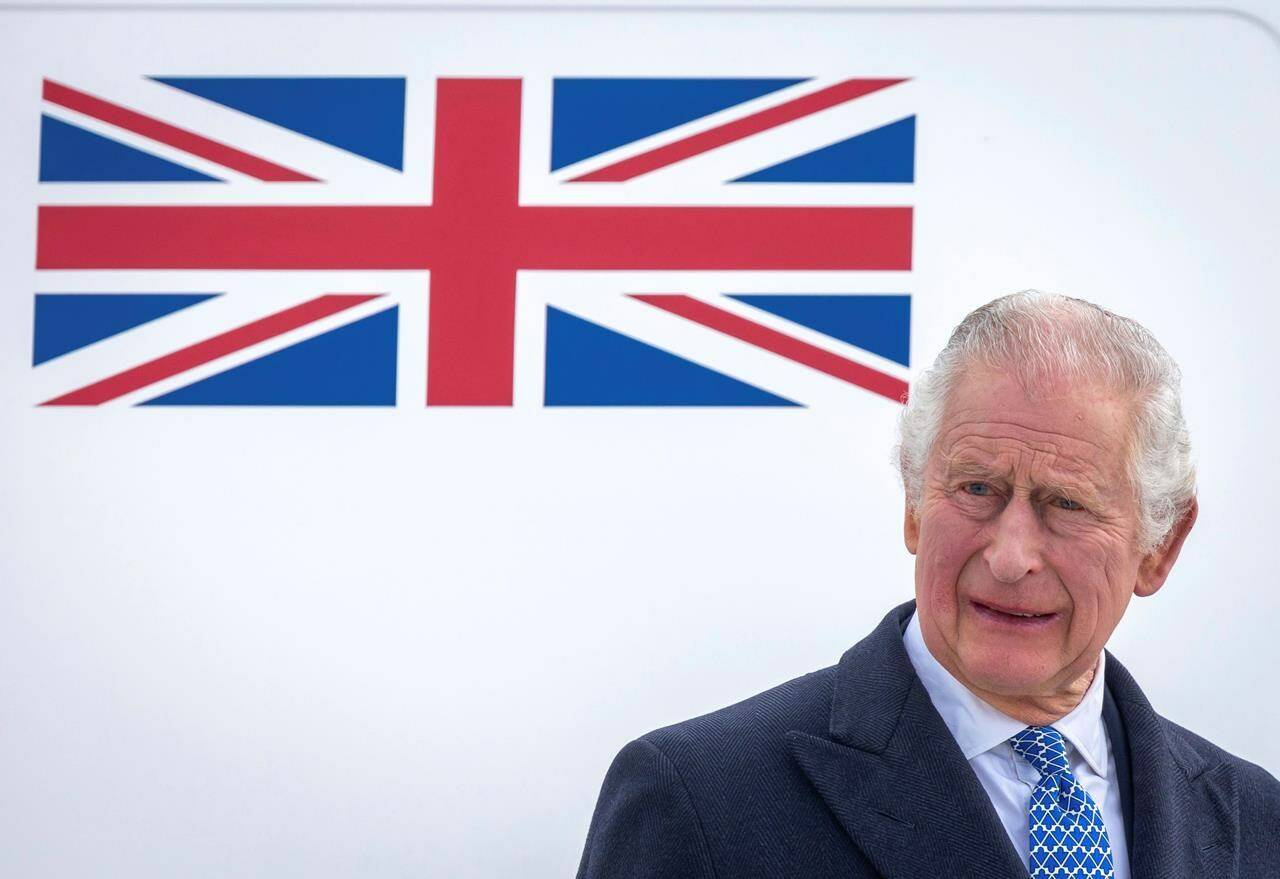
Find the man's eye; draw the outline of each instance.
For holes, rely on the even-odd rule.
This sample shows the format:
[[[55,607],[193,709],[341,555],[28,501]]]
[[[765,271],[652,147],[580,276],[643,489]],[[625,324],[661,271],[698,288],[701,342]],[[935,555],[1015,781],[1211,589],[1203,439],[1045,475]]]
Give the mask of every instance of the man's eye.
[[[963,487],[966,493],[977,496],[988,496],[991,492],[991,488],[988,484],[980,482],[971,482],[965,484]]]
[[[1077,502],[1065,497],[1057,497],[1052,502],[1061,509],[1074,511],[1083,510],[1083,506]]]

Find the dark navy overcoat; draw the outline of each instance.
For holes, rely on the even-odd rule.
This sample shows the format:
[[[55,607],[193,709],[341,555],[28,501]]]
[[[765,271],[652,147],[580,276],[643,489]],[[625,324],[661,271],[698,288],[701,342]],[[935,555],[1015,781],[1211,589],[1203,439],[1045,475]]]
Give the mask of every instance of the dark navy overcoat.
[[[837,665],[804,676],[719,711],[649,733],[623,747],[606,775],[586,841],[578,879],[856,879],[860,878],[996,879],[1028,876],[986,794],[916,676],[903,645],[902,632],[914,609],[913,602],[895,608],[869,636],[848,650]],[[1117,761],[1133,879],[1280,879],[1280,782],[1257,766],[1233,756],[1157,714],[1126,669],[1108,653],[1104,717]],[[1259,699],[1278,697],[1273,670],[1259,676]]]

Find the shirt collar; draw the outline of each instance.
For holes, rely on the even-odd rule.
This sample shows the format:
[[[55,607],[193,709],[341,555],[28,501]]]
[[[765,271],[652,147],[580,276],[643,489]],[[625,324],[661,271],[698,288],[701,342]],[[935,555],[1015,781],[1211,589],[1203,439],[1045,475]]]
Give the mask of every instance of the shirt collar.
[[[1027,727],[1024,723],[1006,715],[978,697],[956,679],[937,661],[924,642],[917,613],[913,615],[904,634],[904,644],[910,660],[927,693],[967,760],[998,746]],[[1077,751],[1094,772],[1104,778],[1107,774],[1109,753],[1101,716],[1103,707],[1105,652],[1100,657],[1095,675],[1081,702],[1068,714],[1052,724]]]

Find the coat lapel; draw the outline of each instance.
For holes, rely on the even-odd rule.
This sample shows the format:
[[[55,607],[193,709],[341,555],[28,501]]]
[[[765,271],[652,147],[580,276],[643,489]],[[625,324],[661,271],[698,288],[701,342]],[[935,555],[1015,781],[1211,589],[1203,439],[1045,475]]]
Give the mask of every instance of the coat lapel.
[[[884,877],[941,876],[992,879],[1027,876],[986,794],[916,676],[902,642],[902,627],[915,609],[913,601],[893,610],[872,634],[845,653],[837,669],[828,738],[792,730],[787,737],[793,756],[846,832]]]
[[[1211,876],[1217,879],[1233,879],[1238,875],[1239,795],[1235,772],[1229,765],[1209,763],[1185,742],[1171,735],[1169,727],[1156,714],[1128,671],[1108,654],[1106,671],[1107,685],[1115,699],[1128,740],[1133,792],[1133,837],[1130,851],[1131,879],[1172,879],[1190,876]]]

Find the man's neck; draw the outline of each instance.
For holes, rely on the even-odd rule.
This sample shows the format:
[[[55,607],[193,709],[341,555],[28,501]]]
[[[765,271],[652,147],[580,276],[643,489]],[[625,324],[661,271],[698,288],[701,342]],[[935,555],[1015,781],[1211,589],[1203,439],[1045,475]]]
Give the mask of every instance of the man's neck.
[[[1066,685],[1044,693],[1016,694],[987,690],[967,678],[953,655],[948,652],[944,640],[932,646],[920,616],[916,612],[904,629],[904,641],[912,661],[935,702],[940,698],[946,700],[946,692],[963,691],[968,699],[975,699],[1004,717],[1031,726],[1048,726],[1061,720],[1080,706],[1095,683],[1102,685],[1099,676],[1104,664],[1101,651],[1086,672]],[[938,683],[939,673],[947,680],[943,686]],[[941,693],[933,692],[940,686],[945,687]]]
[[[1047,696],[1011,696],[985,691],[973,685],[952,669],[947,669],[963,686],[979,698],[1006,715],[1031,726],[1048,726],[1064,717],[1077,707],[1083,699],[1096,674],[1097,664],[1093,668],[1063,691]]]

